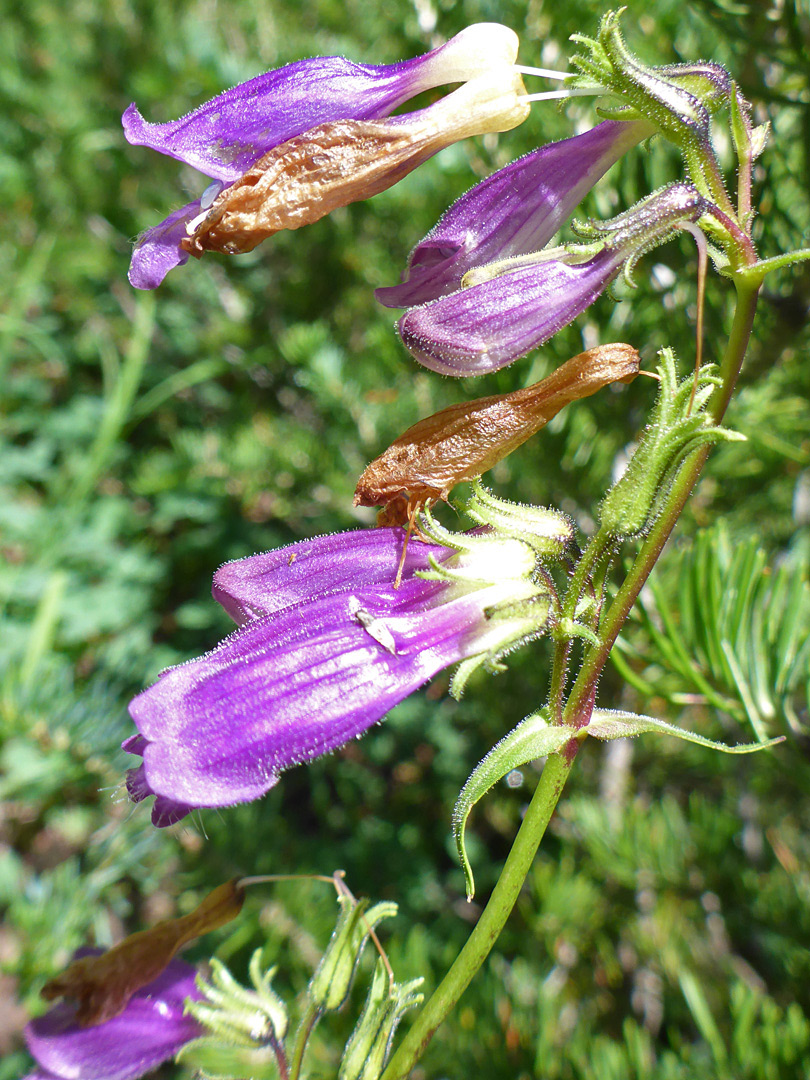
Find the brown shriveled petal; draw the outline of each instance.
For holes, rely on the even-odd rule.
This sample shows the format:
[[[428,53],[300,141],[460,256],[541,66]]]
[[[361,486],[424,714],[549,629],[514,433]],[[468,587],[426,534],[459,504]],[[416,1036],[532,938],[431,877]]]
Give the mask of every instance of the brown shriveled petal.
[[[61,974],[46,984],[41,993],[42,997],[49,1001],[61,996],[78,1000],[76,1020],[82,1028],[104,1023],[123,1012],[134,992],[158,977],[178,950],[189,941],[230,921],[241,911],[245,893],[235,879],[212,891],[196,909],[186,916],[162,921],[150,929],[132,934],[100,956],[87,956],[75,961]]]
[[[639,372],[640,356],[630,345],[619,343],[600,346],[571,358],[546,378],[528,388],[453,405],[413,425],[364,471],[357,485],[353,505],[382,506],[377,524],[406,525],[413,522],[415,511],[424,504],[445,498],[457,483],[478,478],[533,435],[569,403],[591,395],[614,380],[631,381]]]
[[[323,123],[269,151],[235,183],[223,191],[189,237],[182,239],[180,247],[199,258],[206,249],[232,254],[250,251],[264,239],[283,229],[296,229],[316,221],[337,208],[370,197],[390,187],[442,148],[471,135],[508,130],[524,120],[529,111],[520,75],[508,65],[475,78],[435,104],[413,114],[375,121],[346,120]]]

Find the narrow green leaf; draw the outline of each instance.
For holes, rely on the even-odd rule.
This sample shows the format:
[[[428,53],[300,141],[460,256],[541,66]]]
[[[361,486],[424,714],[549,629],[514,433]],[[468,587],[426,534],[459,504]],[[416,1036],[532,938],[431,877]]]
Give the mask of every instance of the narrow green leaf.
[[[738,692],[747,716],[761,744],[765,742],[767,735],[762,717],[754,702],[750,686],[741,669],[736,657],[727,642],[722,642],[723,647],[726,651],[726,659],[732,673],[733,683]]]
[[[735,649],[734,654],[739,660],[741,667],[747,658],[748,674],[748,683],[751,688],[751,693],[759,714],[765,719],[772,719],[776,714],[776,707],[772,699],[771,688],[773,684],[772,671],[772,653],[769,648],[764,623],[764,605],[760,604],[751,613],[749,628],[749,641],[742,646]]]
[[[500,780],[510,772],[536,759],[557,751],[576,734],[570,727],[551,726],[541,714],[537,713],[529,716],[494,746],[473,771],[460,792],[453,814],[453,832],[461,864],[465,875],[467,899],[471,900],[474,895],[474,879],[465,844],[465,832],[467,820],[474,805]]]
[[[779,691],[787,685],[783,677],[785,672],[789,670],[793,659],[799,651],[802,640],[807,641],[808,621],[807,615],[810,610],[810,592],[805,575],[807,567],[795,567],[792,572],[783,567],[784,572],[779,575],[785,582],[787,591],[786,604],[777,606],[772,604],[769,609],[779,630],[779,634],[774,651],[779,667],[776,673],[775,684]]]
[[[724,1069],[728,1063],[728,1053],[721,1034],[712,1014],[705,996],[694,976],[690,973],[682,972],[679,978],[682,992],[697,1026],[703,1037],[710,1047],[716,1064],[719,1068]]]
[[[736,655],[745,655],[750,634],[751,611],[758,593],[765,565],[765,554],[756,541],[740,546],[735,555],[728,572],[724,575],[726,580],[734,583],[736,588],[727,590],[727,595],[733,596],[733,602],[728,603],[728,612],[725,622],[726,635],[731,642]]]
[[[673,617],[669,602],[660,587],[656,584],[653,588],[653,595],[663,627],[663,632],[648,618],[648,629],[654,642],[669,665],[691,681],[709,702],[716,707],[728,711],[730,704],[706,678],[698,662],[686,647],[685,641],[693,641],[703,636],[702,631],[696,629],[701,608],[696,608],[689,598],[685,600],[685,606],[691,608],[691,632],[687,635],[681,632]],[[686,597],[686,589],[681,596]]]
[[[625,640],[619,637],[611,650],[610,658],[622,679],[645,697],[651,697],[654,693],[654,684],[644,679],[643,675],[635,671],[631,666],[626,656],[638,656],[637,651],[627,644]]]
[[[679,728],[664,721],[651,717],[628,712],[599,709],[594,709],[591,721],[584,730],[590,735],[603,740],[632,737],[649,732],[671,735],[675,737],[727,753],[740,754],[750,753],[776,745],[785,740],[783,736],[759,743],[731,746],[711,740],[692,732]]]

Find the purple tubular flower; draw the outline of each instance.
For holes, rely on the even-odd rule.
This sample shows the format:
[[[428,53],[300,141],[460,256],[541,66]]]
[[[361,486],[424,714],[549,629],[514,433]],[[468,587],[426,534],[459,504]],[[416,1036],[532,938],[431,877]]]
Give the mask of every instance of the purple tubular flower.
[[[488,373],[507,365],[542,344],[589,307],[623,268],[631,266],[644,252],[667,239],[683,223],[696,221],[714,208],[690,184],[674,184],[651,195],[626,212],[606,222],[590,222],[584,230],[595,243],[576,250],[562,248],[508,257],[467,271],[460,289],[410,310],[399,320],[398,328],[404,344],[420,363],[437,372],[457,377]]]
[[[211,594],[238,625],[299,603],[303,596],[323,596],[389,584],[391,580],[391,565],[397,566],[401,552],[401,532],[394,529],[369,529],[350,533],[332,534],[300,542],[284,548],[236,560],[225,564],[214,574]],[[454,553],[441,545],[417,543],[409,544],[403,572],[408,576],[430,569],[430,558],[442,561]],[[346,557],[347,548],[351,550],[351,558]]]
[[[193,1018],[184,1015],[184,1001],[189,998],[200,999],[203,995],[196,989],[194,968],[175,958],[155,980],[135,992],[124,1011],[118,1016],[98,1026],[81,1028],[75,1022],[75,1004],[63,1002],[26,1026],[25,1036],[28,1047],[40,1068],[25,1080],[134,1080],[172,1058],[183,1045],[203,1034],[201,1027]],[[103,950],[83,950],[83,954],[99,953]]]
[[[441,669],[465,658],[487,654],[537,629],[537,603],[530,618],[489,620],[486,612],[499,603],[537,597],[542,590],[530,579],[536,558],[522,542],[465,534],[466,553],[441,544],[410,542],[399,590],[393,584],[405,535],[404,530],[383,528],[322,537],[226,565],[215,575],[214,595],[242,626],[209,654],[168,671],[129,704],[138,732],[123,747],[144,757],[142,765],[131,771],[126,784],[134,801],[156,794],[152,820],[157,827],[171,824],[194,807],[224,806],[257,799],[274,786],[282,770],[330,752],[358,736]],[[453,559],[453,573],[433,579],[414,576],[432,563],[434,570]]]
[[[545,342],[592,304],[619,272],[626,258],[626,252],[605,249],[587,263],[571,265],[558,261],[532,265],[455,292],[446,297],[410,310],[399,322],[398,328],[404,344],[416,359],[427,368],[442,374],[459,377],[479,375],[497,370]]]
[[[469,79],[494,66],[514,63],[517,51],[517,37],[510,29],[496,24],[478,24],[465,29],[446,44],[422,56],[398,63],[378,66],[356,64],[340,57],[324,57],[298,61],[233,87],[177,121],[151,124],[143,119],[134,103],[127,108],[122,119],[125,136],[130,143],[149,147],[192,166],[222,184],[232,184],[271,149],[323,123],[345,119],[370,120],[388,116],[403,103],[427,89]],[[186,262],[189,254],[177,247],[187,224],[201,212],[200,200],[194,200],[141,237],[134,252],[129,277],[135,288],[154,289],[171,269]]]
[[[650,135],[653,129],[644,121],[622,122],[608,120],[579,136],[546,145],[496,172],[457,200],[411,253],[405,279],[401,285],[376,289],[375,296],[386,307],[409,307],[439,298],[461,287],[463,275],[476,266],[543,248],[603,174],[631,147]]]

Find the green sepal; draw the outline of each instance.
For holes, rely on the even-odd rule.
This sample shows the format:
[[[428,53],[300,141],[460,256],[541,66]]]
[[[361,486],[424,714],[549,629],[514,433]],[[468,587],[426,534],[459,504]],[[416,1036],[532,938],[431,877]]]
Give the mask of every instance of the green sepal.
[[[490,674],[499,674],[507,669],[501,660],[512,651],[531,640],[541,636],[553,626],[552,609],[558,607],[556,593],[545,595],[537,589],[535,596],[512,602],[507,601],[486,610],[485,614],[491,625],[503,622],[504,634],[498,637],[489,649],[467,658],[459,663],[452,676],[449,689],[451,696],[458,700],[462,697],[468,681],[472,674],[481,667]]]
[[[185,1044],[176,1055],[175,1060],[203,1077],[213,1080],[276,1080],[279,1076],[278,1062],[271,1046],[256,1047],[228,1046],[215,1037],[205,1036]]]
[[[718,107],[720,90],[716,83],[721,71],[728,77],[718,65],[710,66],[713,78],[709,78],[709,65],[673,65],[665,67],[654,67],[643,64],[627,49],[619,28],[619,19],[623,9],[606,12],[601,19],[597,39],[578,34],[571,35],[571,40],[584,48],[568,60],[570,65],[583,74],[567,81],[566,86],[588,88],[601,87],[634,109],[639,115],[655,124],[668,138],[679,146],[696,139],[703,144],[709,140],[711,112]]]
[[[478,524],[491,526],[497,533],[513,536],[524,541],[543,559],[561,560],[573,542],[575,532],[572,520],[559,510],[514,502],[498,498],[477,479],[471,484],[472,494],[468,500],[460,504],[459,508]]]
[[[321,960],[310,982],[307,992],[310,999],[320,1011],[333,1011],[339,1008],[347,998],[369,933],[382,919],[394,917],[399,909],[394,902],[380,902],[369,908],[367,898],[357,901],[345,894],[340,894],[337,899],[340,909],[334,931]]]
[[[247,989],[237,982],[222,962],[215,958],[210,961],[211,973],[209,982],[198,974],[196,981],[197,987],[204,997],[203,1001],[188,1000],[184,1010],[216,1036],[228,1042],[250,1048],[263,1043],[271,1036],[281,1042],[287,1031],[288,1020],[286,1007],[281,999],[270,987],[276,967],[263,972],[261,962],[262,949],[257,949],[250,958],[249,973],[254,989]]]
[[[472,808],[494,785],[510,772],[538,758],[556,752],[578,733],[571,728],[550,725],[541,711],[527,717],[493,747],[473,771],[460,793],[453,812],[453,832],[459,857],[465,876],[467,899],[471,900],[474,895],[474,879],[470,862],[466,853],[465,836],[466,823]]]
[[[641,535],[655,518],[684,460],[701,447],[723,441],[740,441],[745,437],[729,429],[713,424],[705,408],[719,380],[712,365],[705,366],[679,383],[672,349],[662,349],[660,355],[661,384],[650,424],[645,430],[624,474],[605,496],[599,511],[601,525],[610,536],[620,539]]]
[[[652,717],[629,712],[598,709],[594,709],[590,722],[582,731],[601,740],[609,740],[627,737],[631,737],[650,732],[669,735],[719,751],[731,754],[747,754],[772,747],[784,741],[784,735],[759,743],[751,743],[732,746],[718,742]]]
[[[391,1043],[397,1027],[406,1010],[421,1003],[424,995],[415,992],[423,982],[423,978],[417,978],[403,984],[390,983],[388,972],[381,958],[377,963],[367,999],[357,1024],[345,1047],[337,1080],[378,1080],[385,1066]]]

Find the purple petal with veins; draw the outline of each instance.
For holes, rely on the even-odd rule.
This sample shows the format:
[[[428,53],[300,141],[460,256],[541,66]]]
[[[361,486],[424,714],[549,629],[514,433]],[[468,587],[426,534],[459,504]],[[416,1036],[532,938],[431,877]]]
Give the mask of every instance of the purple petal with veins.
[[[460,288],[464,273],[477,266],[544,248],[599,178],[631,147],[651,134],[653,128],[644,121],[625,122],[607,121],[580,135],[547,145],[501,169],[459,198],[411,253],[403,284],[376,289],[375,297],[387,307],[408,307],[434,300]]]
[[[421,364],[439,373],[458,377],[483,374],[500,369],[546,341],[591,305],[618,273],[626,257],[624,251],[604,250],[589,262],[575,265],[554,261],[528,266],[458,291],[440,299],[411,309],[399,321],[398,328],[404,344]]]

